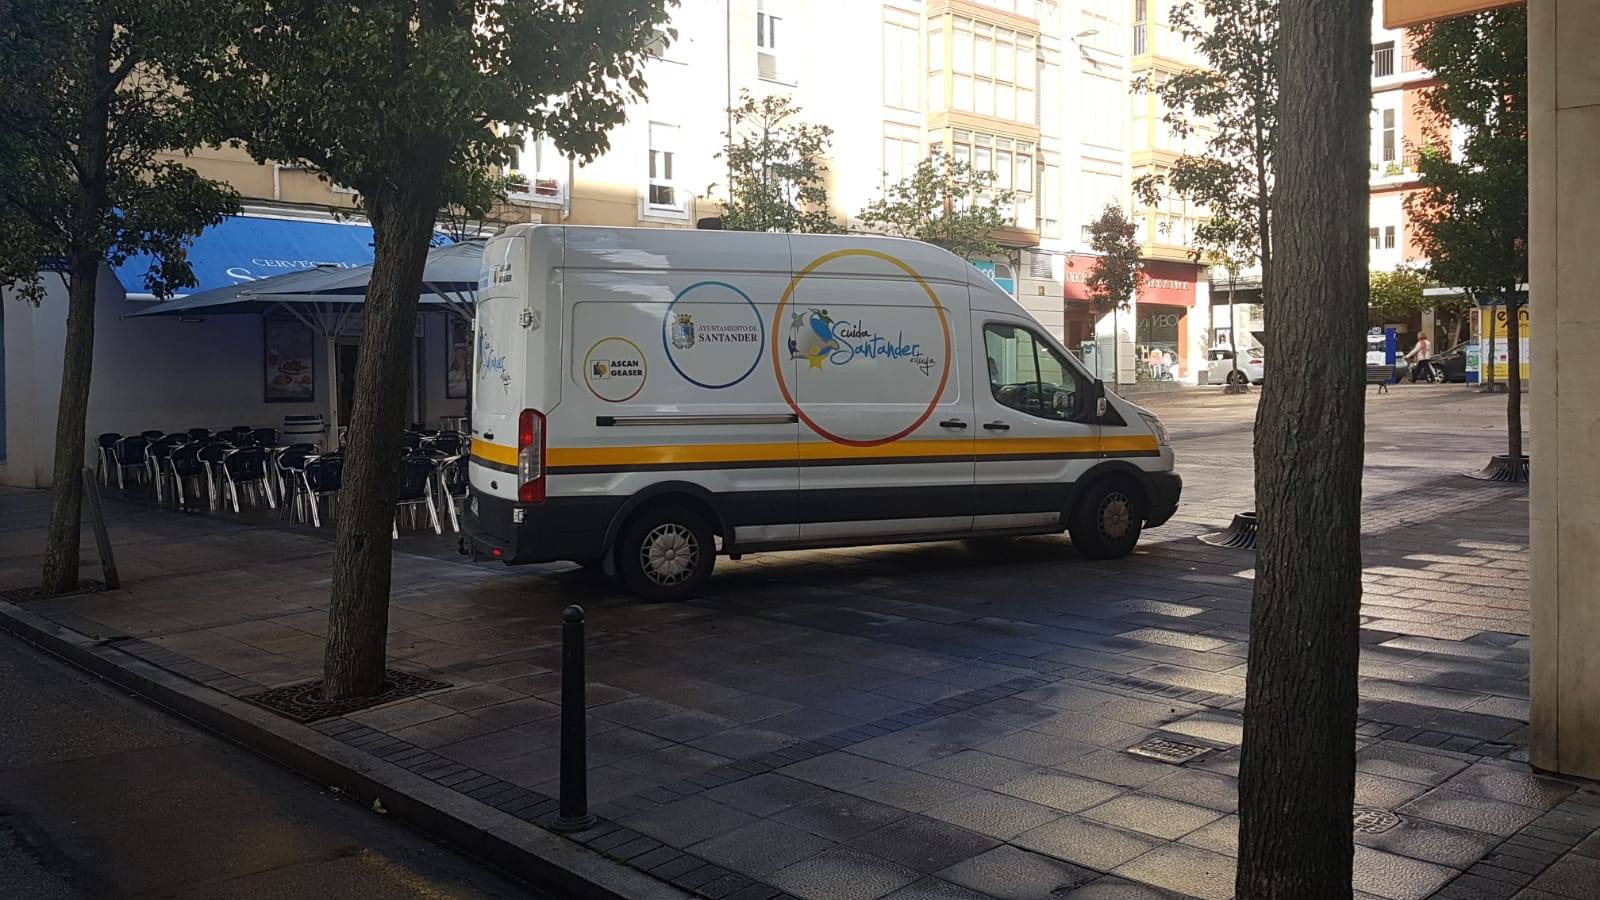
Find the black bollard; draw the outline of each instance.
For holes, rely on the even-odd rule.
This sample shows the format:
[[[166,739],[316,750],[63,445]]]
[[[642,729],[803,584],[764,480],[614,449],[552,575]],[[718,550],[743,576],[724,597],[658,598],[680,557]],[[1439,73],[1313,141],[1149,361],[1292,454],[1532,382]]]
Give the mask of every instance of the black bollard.
[[[584,611],[580,606],[572,605],[563,610],[562,639],[559,815],[553,827],[561,831],[581,831],[593,827],[596,818],[588,812],[587,799],[586,705],[584,659]]]

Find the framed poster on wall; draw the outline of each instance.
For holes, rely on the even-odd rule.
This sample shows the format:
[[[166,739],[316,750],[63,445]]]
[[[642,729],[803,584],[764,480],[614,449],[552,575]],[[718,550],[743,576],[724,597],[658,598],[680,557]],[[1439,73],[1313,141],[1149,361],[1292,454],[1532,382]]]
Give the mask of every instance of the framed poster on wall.
[[[456,314],[447,314],[446,345],[447,355],[445,395],[447,399],[467,399],[472,369],[472,354],[471,323]]]
[[[289,316],[266,316],[264,320],[265,402],[309,402],[315,399],[314,334],[306,324]]]

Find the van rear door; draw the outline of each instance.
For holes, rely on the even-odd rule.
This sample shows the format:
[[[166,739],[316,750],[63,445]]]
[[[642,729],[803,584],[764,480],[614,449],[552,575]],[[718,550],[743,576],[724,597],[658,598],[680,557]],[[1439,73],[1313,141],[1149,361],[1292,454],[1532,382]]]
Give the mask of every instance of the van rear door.
[[[475,321],[471,415],[472,456],[468,475],[472,487],[492,497],[515,501],[517,494],[518,419],[536,385],[529,381],[541,377],[542,366],[529,356],[535,346],[523,321],[533,315],[538,303],[528,293],[537,287],[529,282],[527,240],[521,234],[493,239],[484,251]]]

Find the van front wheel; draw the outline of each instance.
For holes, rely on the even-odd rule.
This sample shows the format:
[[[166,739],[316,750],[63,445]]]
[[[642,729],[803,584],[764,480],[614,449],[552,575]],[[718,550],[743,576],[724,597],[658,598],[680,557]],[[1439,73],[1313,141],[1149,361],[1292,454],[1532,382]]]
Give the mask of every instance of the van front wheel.
[[[1145,516],[1145,511],[1141,494],[1121,478],[1110,478],[1095,482],[1079,497],[1068,522],[1068,529],[1073,545],[1086,557],[1100,560],[1121,558],[1130,553],[1139,540]]]
[[[715,548],[711,528],[698,512],[684,507],[660,507],[645,511],[631,520],[623,530],[617,546],[617,567],[628,590],[641,598],[653,601],[674,601],[687,599],[697,594],[709,578],[714,564]]]

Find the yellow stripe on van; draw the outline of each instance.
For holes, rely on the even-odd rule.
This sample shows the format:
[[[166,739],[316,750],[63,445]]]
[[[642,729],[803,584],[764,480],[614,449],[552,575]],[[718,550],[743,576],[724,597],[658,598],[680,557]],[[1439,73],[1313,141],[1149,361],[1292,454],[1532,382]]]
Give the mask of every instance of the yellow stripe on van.
[[[490,443],[474,437],[471,442],[471,455],[479,459],[504,465],[514,466],[518,465],[518,451],[515,447],[511,447]]]
[[[1141,435],[1101,439],[1090,436],[1046,438],[986,438],[978,440],[903,440],[888,444],[861,447],[826,443],[764,443],[669,445],[581,448],[550,448],[547,452],[551,469],[702,464],[707,465],[767,462],[781,463],[796,458],[805,461],[831,460],[1023,455],[1032,454],[1074,454],[1150,452],[1158,449],[1154,436]],[[494,447],[509,454],[508,462],[515,463],[515,450]],[[474,441],[474,454],[478,454],[478,441]]]
[[[1160,448],[1154,435],[1147,434],[1121,436],[1106,436],[1101,439],[1101,452],[1112,455],[1119,453],[1156,451]]]

